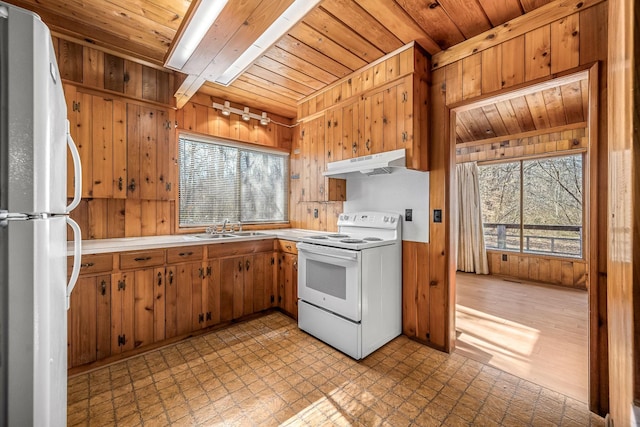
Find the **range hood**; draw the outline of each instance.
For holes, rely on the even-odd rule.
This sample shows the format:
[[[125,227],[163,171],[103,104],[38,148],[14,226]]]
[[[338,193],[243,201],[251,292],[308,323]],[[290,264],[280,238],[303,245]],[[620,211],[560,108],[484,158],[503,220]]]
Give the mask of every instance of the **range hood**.
[[[346,174],[357,172],[368,175],[385,174],[391,173],[394,168],[406,168],[406,152],[405,148],[392,151],[379,153],[355,158],[348,159],[327,163],[326,171],[322,173],[325,176],[334,176],[339,177]]]

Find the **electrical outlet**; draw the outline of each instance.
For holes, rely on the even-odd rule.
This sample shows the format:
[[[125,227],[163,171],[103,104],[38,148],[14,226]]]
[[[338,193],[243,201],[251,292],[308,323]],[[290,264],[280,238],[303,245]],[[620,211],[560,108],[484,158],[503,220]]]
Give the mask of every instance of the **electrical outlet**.
[[[507,261],[507,254],[502,254],[502,261]]]
[[[436,223],[441,223],[442,221],[442,210],[440,209],[434,209],[433,214],[433,222]]]
[[[313,214],[314,218],[318,218],[318,209],[314,209]]]
[[[405,209],[405,221],[407,222],[411,222],[412,220],[412,209]]]

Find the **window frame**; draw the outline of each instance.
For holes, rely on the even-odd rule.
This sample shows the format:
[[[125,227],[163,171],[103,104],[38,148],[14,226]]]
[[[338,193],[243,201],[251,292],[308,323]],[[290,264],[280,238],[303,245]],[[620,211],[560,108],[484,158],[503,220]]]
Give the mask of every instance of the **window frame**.
[[[281,227],[290,223],[290,199],[289,195],[290,191],[290,184],[289,175],[291,166],[290,163],[290,152],[284,149],[238,141],[217,136],[206,135],[180,130],[176,136],[176,151],[177,181],[178,187],[175,207],[176,219],[176,227],[179,232],[192,232],[195,230],[206,228],[209,224],[197,225],[181,224],[180,219],[180,207],[181,201],[180,190],[181,174],[180,139],[187,139],[195,142],[216,145],[238,149],[240,151],[249,151],[275,155],[283,157],[286,169],[284,173],[284,187],[283,192],[285,196],[285,219],[280,221],[276,220],[272,221],[242,222],[243,226],[246,225],[263,228],[270,225],[277,227]],[[238,179],[241,180],[240,172],[238,170]],[[242,211],[240,205],[240,216]]]
[[[588,173],[588,153],[586,149],[577,149],[569,152],[565,151],[561,152],[552,152],[536,155],[508,158],[496,160],[481,161],[477,162],[478,167],[507,163],[520,163],[519,178],[520,183],[519,206],[519,217],[520,221],[519,234],[519,249],[499,248],[490,248],[486,246],[486,238],[485,241],[485,250],[500,253],[504,252],[518,254],[524,256],[538,257],[572,261],[581,260],[586,262],[589,250],[588,241],[586,234],[588,209],[589,192],[587,187],[588,183],[587,175]],[[524,221],[523,217],[524,213],[524,173],[523,162],[529,161],[563,157],[576,156],[581,156],[582,166],[582,191],[583,195],[582,206],[581,245],[582,251],[580,256],[562,255],[557,255],[552,253],[530,252],[524,251]]]

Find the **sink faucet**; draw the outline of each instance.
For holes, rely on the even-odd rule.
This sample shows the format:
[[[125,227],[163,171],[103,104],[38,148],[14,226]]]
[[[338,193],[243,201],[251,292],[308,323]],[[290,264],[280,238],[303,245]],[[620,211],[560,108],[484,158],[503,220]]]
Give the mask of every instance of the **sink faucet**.
[[[229,221],[228,219],[224,219],[223,221],[221,233],[225,234],[226,226]]]

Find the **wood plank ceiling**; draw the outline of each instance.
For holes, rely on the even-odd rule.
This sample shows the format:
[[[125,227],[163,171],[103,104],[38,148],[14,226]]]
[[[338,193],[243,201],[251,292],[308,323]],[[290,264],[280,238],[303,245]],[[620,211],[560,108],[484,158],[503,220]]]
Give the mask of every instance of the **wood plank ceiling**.
[[[413,40],[419,42],[429,53],[434,54],[550,2],[552,0],[324,0],[228,87],[207,83],[201,88],[201,92],[254,108],[269,111],[290,118],[295,117],[297,102],[305,97]],[[191,0],[7,0],[13,4],[34,11],[59,35],[76,38],[119,53],[161,66],[170,45],[190,6]],[[270,0],[230,0],[230,5],[237,1],[237,8],[256,7]]]

